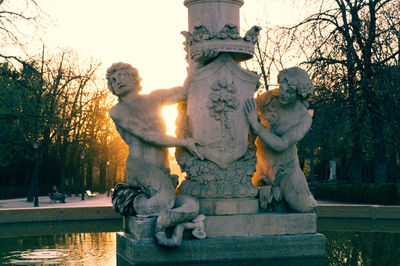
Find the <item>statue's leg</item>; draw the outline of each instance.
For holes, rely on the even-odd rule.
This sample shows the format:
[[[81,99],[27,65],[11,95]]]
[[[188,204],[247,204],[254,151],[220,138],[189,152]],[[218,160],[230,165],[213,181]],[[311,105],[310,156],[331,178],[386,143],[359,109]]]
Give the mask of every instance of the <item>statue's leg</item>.
[[[156,234],[155,236],[159,244],[172,247],[176,247],[179,246],[182,240],[183,232],[186,229],[195,229],[197,224],[193,222],[198,215],[199,211],[199,205],[198,200],[190,196],[182,194],[178,194],[176,197],[175,204],[173,209],[169,209],[164,211],[158,216],[156,226]],[[171,236],[172,237],[168,237],[165,231],[166,228],[175,226]],[[201,228],[198,229],[201,231]]]
[[[193,220],[198,215],[199,211],[199,204],[198,200],[188,195],[179,194],[176,195],[175,204],[172,209],[168,209],[164,211],[158,216],[157,220],[157,224],[156,231],[158,231],[168,227],[174,226],[181,223]]]
[[[171,182],[166,174],[156,166],[141,159],[131,156],[129,156],[127,160],[127,181],[130,186],[136,187],[140,187],[143,193],[137,196],[134,201],[134,209],[137,215],[159,215],[161,211],[172,208],[175,201],[175,191]]]
[[[285,170],[285,175],[280,181],[279,185],[282,191],[284,197],[288,203],[289,207],[293,210],[297,212],[307,213],[308,212],[313,212],[317,206],[317,203],[311,193],[308,187],[306,179],[303,173],[300,168],[295,165],[292,165]]]

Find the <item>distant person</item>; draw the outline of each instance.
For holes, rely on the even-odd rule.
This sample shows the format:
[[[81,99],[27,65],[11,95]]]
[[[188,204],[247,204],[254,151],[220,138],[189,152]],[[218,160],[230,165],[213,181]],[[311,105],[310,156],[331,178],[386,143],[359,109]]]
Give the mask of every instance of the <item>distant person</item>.
[[[51,200],[55,201],[59,200],[61,203],[65,203],[65,195],[62,194],[58,192],[58,190],[56,186],[53,186],[52,191],[50,195]]]

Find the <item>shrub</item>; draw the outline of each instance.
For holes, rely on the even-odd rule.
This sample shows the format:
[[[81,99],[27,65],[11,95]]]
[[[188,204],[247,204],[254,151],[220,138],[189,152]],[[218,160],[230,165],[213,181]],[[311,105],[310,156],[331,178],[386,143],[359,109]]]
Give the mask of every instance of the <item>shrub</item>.
[[[395,184],[383,184],[379,185],[369,184],[349,184],[327,183],[316,183],[316,198],[319,199],[330,200],[342,202],[363,203],[382,204],[386,205],[395,204],[399,204],[400,197],[397,188]]]
[[[381,204],[395,204],[399,202],[399,196],[398,191],[396,185],[392,184],[381,184],[377,186],[373,192],[372,197],[372,203]]]

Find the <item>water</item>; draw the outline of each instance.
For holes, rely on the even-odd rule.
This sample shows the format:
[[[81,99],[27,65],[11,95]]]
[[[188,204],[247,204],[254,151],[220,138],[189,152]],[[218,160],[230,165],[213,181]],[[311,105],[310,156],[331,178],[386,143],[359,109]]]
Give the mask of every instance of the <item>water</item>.
[[[121,230],[122,223],[121,219],[114,221],[97,221],[50,223],[43,223],[21,224],[0,225],[0,265],[116,265],[116,232]]]
[[[29,237],[2,239],[3,253],[3,260],[0,259],[0,264],[29,265],[53,265],[57,264],[70,265],[116,265],[115,251],[116,243],[115,233],[75,233],[73,234],[67,234],[52,236]]]
[[[47,223],[0,225],[0,265],[116,265],[116,232],[120,231],[122,224],[121,220],[111,221]],[[360,265],[364,266],[387,265],[400,266],[400,221],[387,221],[332,219],[319,219],[318,224],[318,231],[326,235],[327,265]]]
[[[326,256],[328,265],[347,265],[378,266],[382,265],[389,266],[400,266],[400,221],[396,220],[377,220],[355,219],[318,219],[318,231],[322,233],[326,236]]]

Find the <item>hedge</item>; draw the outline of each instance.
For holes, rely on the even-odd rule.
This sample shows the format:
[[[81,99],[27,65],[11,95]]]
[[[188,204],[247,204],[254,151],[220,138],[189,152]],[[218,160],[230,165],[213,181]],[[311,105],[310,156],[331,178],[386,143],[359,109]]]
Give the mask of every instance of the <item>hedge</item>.
[[[28,191],[28,187],[24,186],[0,186],[0,200],[7,199],[22,198],[27,197]],[[43,186],[39,186],[39,196],[45,196],[52,191],[52,186],[48,185],[41,185]]]
[[[366,183],[360,184],[349,184],[327,183],[317,183],[316,186],[316,195],[315,195],[317,199],[337,201],[339,202],[362,203],[389,205],[399,204],[400,198],[398,190],[396,185],[391,183],[382,184],[378,185]]]

